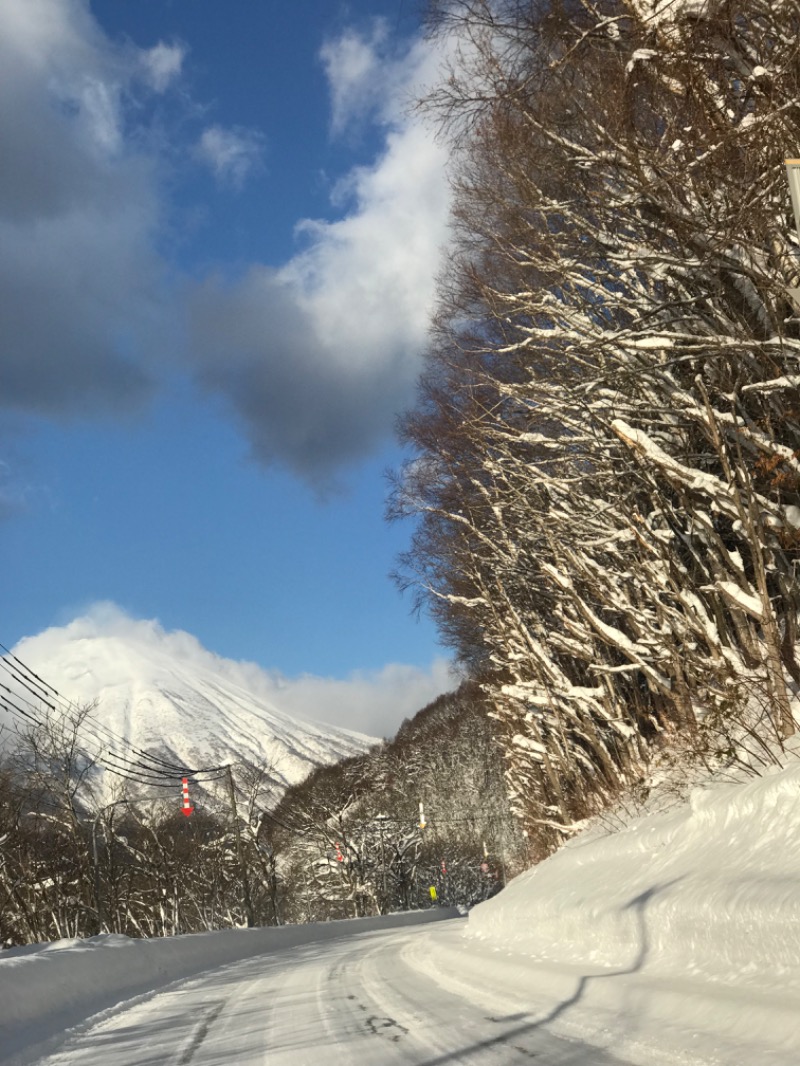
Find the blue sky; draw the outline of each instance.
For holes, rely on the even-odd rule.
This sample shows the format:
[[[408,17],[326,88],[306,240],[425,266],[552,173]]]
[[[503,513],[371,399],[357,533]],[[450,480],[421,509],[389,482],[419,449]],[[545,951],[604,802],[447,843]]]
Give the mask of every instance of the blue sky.
[[[391,732],[414,700],[431,698],[449,684],[433,626],[415,619],[387,576],[411,531],[384,523],[385,472],[402,458],[391,436],[395,414],[411,403],[448,225],[444,149],[407,105],[437,75],[441,60],[419,34],[416,0],[311,0],[293,5],[249,0],[0,0],[0,335],[0,543],[3,553],[1,642],[8,644],[94,611],[100,628],[111,604],[130,618],[188,631],[220,656],[257,662],[296,693],[313,690],[313,707],[289,700],[299,710],[324,718],[328,682],[336,722],[366,727],[347,720],[348,684],[362,702],[374,690],[378,731]]]

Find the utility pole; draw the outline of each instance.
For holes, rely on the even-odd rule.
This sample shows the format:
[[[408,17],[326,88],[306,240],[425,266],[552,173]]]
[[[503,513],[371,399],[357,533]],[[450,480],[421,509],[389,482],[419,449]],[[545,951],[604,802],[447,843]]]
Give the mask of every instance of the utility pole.
[[[786,159],[785,164],[792,205],[796,231],[800,240],[800,159]],[[795,304],[800,304],[800,289],[796,284],[798,279],[796,274],[792,279],[793,284],[786,287]]]
[[[388,816],[384,814],[378,814],[375,819],[378,821],[381,847],[382,882],[383,886],[383,900],[384,912],[388,911],[388,902],[387,883],[384,836],[384,825]]]
[[[97,934],[103,933],[104,919],[102,893],[97,844],[97,835],[98,821],[104,812],[102,809],[93,821],[92,830],[93,869],[94,877],[94,891],[96,914]]]
[[[226,767],[231,808],[236,842],[237,857],[240,873],[247,927],[251,928],[255,926],[255,921],[248,877],[244,861],[241,837],[232,770],[231,764]]]

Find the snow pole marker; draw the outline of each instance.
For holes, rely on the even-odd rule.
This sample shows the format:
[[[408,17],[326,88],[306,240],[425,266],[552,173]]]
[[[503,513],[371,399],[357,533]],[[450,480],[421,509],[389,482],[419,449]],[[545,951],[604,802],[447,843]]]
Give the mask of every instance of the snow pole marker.
[[[191,815],[194,808],[190,805],[189,796],[189,791],[188,778],[185,776],[182,780],[182,814],[187,817]]]

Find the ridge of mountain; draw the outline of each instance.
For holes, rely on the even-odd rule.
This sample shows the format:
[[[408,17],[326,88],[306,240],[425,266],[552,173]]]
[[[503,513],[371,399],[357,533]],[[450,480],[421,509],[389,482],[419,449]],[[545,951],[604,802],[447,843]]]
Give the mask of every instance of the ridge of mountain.
[[[182,631],[165,632],[156,621],[134,621],[122,615],[108,619],[81,618],[63,627],[53,627],[19,642],[12,653],[75,708],[93,708],[80,734],[88,750],[98,754],[111,733],[124,739],[130,749],[144,750],[176,764],[197,768],[247,761],[264,767],[279,789],[302,780],[314,767],[365,751],[377,740],[345,729],[288,717],[269,698],[277,683],[257,665],[225,659],[205,649],[196,638]]]

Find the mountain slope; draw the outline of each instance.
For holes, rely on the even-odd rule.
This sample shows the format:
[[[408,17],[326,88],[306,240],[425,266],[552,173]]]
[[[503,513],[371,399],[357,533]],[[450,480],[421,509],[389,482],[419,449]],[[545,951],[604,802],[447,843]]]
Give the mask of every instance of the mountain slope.
[[[166,633],[156,621],[133,621],[121,614],[81,618],[64,627],[55,627],[20,642],[13,650],[15,656],[76,707],[95,706],[81,736],[89,751],[143,749],[188,767],[206,767],[245,760],[268,765],[277,784],[284,786],[300,781],[312,768],[366,750],[375,740],[343,729],[289,718],[266,698],[276,690],[275,680],[254,664],[233,662],[209,652],[192,636],[181,631]],[[127,743],[114,742],[108,731]]]

